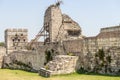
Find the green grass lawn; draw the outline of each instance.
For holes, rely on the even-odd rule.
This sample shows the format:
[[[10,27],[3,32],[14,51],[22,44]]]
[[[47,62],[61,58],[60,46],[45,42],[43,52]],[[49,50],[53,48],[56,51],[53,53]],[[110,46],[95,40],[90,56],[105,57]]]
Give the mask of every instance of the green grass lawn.
[[[45,78],[40,76],[36,73],[32,73],[19,70],[14,70],[4,69],[0,69],[0,80],[120,80],[120,76],[115,76],[117,77],[113,76],[107,76],[97,75],[93,75],[79,74],[75,73],[73,74],[65,75],[53,76],[49,78]]]

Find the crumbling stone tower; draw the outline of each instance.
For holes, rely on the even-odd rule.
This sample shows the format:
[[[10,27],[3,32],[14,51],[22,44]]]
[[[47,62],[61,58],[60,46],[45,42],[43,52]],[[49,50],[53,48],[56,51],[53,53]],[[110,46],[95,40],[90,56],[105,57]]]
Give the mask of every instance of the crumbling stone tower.
[[[5,44],[6,48],[6,53],[9,54],[14,51],[17,51],[22,50],[22,51],[26,49],[26,45],[28,41],[28,30],[26,29],[6,29],[5,32],[5,40],[6,46]]]
[[[45,41],[46,42],[58,42],[64,40],[79,39],[80,37],[80,39],[84,37],[82,36],[81,31],[82,31],[78,23],[71,19],[68,15],[64,14],[62,14],[61,9],[60,9],[58,4],[57,6],[57,2],[56,4],[49,6],[45,13],[44,20],[44,30],[46,30],[48,34],[48,36]]]
[[[44,26],[45,30],[49,33],[49,38],[48,36],[47,41],[51,42],[55,42],[57,36],[60,28],[62,25],[62,14],[60,9],[59,6],[55,5],[51,5],[50,8],[49,6],[45,13],[44,20]]]
[[[46,11],[45,12],[44,19],[44,23],[42,28],[36,36],[35,39],[34,38],[31,42],[31,44],[38,41],[39,39],[39,38],[43,37],[42,40],[44,37],[44,41],[45,45],[46,43],[61,42],[67,40],[82,39],[83,39],[82,32],[81,28],[78,23],[71,19],[68,15],[64,14],[62,14],[61,10],[59,6],[60,6],[60,2],[57,3],[52,5],[48,7]]]

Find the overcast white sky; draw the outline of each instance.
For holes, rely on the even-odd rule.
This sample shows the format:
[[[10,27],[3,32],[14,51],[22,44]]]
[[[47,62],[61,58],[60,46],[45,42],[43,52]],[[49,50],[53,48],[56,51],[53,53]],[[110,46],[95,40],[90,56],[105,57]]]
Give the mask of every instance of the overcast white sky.
[[[104,27],[115,26],[120,24],[120,0],[63,0],[63,4],[61,5],[61,9],[63,13],[67,14],[77,22],[78,22],[82,29],[83,35],[88,36],[94,36],[98,34],[100,29],[100,28]],[[54,3],[57,1],[55,0],[0,0],[0,41],[4,41],[4,30],[8,28],[27,28],[29,31],[29,40],[35,37],[35,36],[39,31],[41,28],[43,24],[43,19],[45,10],[46,10],[49,5]]]

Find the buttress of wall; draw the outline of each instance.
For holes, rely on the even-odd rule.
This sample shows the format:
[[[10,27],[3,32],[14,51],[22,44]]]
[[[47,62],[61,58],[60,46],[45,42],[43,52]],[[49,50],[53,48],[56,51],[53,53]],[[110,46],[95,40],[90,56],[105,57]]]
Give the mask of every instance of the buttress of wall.
[[[51,5],[50,8],[49,6],[45,13],[44,24],[44,25],[47,24],[49,28],[49,29],[48,32],[49,30],[50,42],[55,42],[60,28],[62,24],[62,14],[60,9],[59,6],[55,5]]]
[[[25,47],[28,41],[28,33],[27,29],[8,29],[6,30],[5,31],[5,43],[7,51],[7,54],[11,53],[13,51],[21,50],[25,50]]]

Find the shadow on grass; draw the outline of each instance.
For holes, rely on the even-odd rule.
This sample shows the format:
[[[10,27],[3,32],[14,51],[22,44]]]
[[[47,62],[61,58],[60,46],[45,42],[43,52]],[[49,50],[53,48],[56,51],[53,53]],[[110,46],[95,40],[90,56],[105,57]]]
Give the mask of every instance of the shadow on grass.
[[[96,76],[100,76],[113,77],[120,77],[120,73],[119,75],[114,75],[106,74],[102,74],[91,72],[73,72],[75,73],[66,74],[54,75],[51,77],[60,76],[70,76],[79,75],[77,76],[82,75],[87,75]],[[22,70],[19,71],[23,71],[31,73],[36,73],[38,72],[33,72]],[[17,69],[7,69],[10,70],[19,70]],[[5,69],[0,69],[1,70],[7,70]],[[43,77],[42,75],[41,77]],[[46,78],[45,76],[44,78]],[[17,74],[17,73],[16,72],[16,74]]]
[[[103,74],[91,72],[81,73],[77,72],[78,74],[87,75],[99,76],[103,76],[112,77],[120,77],[120,74],[118,75],[107,74]]]
[[[21,69],[9,68],[1,68],[1,70],[9,70],[16,71],[17,70],[26,72],[33,73],[38,73],[38,71],[36,70],[29,70]]]
[[[70,77],[83,76],[87,76],[85,77],[91,76],[96,77],[94,76],[99,77],[97,76],[102,77],[109,77],[114,78],[112,77],[116,78],[115,77],[117,78],[120,77],[120,75],[114,75],[104,74],[92,73],[80,73],[74,72],[76,73],[66,74],[54,75],[50,77],[68,77],[72,76]]]
[[[111,73],[111,74],[104,73],[102,74],[92,71],[93,72],[89,72],[83,68],[82,68],[78,70],[77,69],[76,73],[85,75],[89,75],[98,76],[102,76],[115,77],[120,77],[120,73],[114,74]]]

